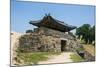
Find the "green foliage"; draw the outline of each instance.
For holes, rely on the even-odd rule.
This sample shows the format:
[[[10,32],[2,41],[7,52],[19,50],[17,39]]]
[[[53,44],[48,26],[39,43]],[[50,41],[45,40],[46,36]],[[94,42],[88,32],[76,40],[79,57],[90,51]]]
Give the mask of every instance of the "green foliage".
[[[80,62],[85,60],[77,54],[71,54],[70,56],[73,61],[76,62]]]
[[[84,48],[77,48],[76,51],[84,51]]]
[[[76,36],[77,34],[79,39],[81,35],[82,37],[82,38],[85,42],[86,43],[92,43],[92,41],[95,41],[95,26],[92,27],[88,24],[83,24],[82,26],[76,29]]]
[[[90,30],[90,40],[93,41],[91,40],[95,41],[95,26],[93,26]]]

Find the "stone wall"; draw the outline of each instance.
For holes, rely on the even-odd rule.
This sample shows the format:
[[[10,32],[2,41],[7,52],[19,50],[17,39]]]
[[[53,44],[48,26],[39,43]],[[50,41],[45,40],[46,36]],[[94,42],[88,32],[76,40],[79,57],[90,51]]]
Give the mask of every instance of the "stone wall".
[[[22,36],[21,36],[19,40],[19,48],[18,49],[23,52],[36,51],[37,51],[36,48],[37,46],[38,48],[38,43],[40,42],[39,38],[41,37],[36,34],[26,34]]]
[[[54,36],[55,37],[56,36],[57,37],[69,39],[73,39],[75,38],[71,36],[64,32],[62,32],[55,30],[44,27],[40,27],[38,28],[34,31],[40,34],[43,34],[49,36]]]
[[[20,50],[25,52],[36,51],[53,51],[57,52],[61,50],[60,49],[61,46],[59,42],[61,42],[58,40],[60,39],[55,37],[43,35],[27,34],[29,35],[25,35],[20,38],[20,40],[19,44],[20,44],[19,48]]]
[[[35,29],[35,32],[33,33],[28,33],[22,36],[21,37],[19,40],[19,50],[23,51],[21,52],[25,52],[40,51],[47,51],[60,52],[61,50],[61,40],[65,40],[66,41],[65,50],[66,51],[76,51],[74,50],[78,47],[78,43],[75,38],[67,34],[66,34],[63,32],[58,31],[51,29],[43,27],[42,27]]]

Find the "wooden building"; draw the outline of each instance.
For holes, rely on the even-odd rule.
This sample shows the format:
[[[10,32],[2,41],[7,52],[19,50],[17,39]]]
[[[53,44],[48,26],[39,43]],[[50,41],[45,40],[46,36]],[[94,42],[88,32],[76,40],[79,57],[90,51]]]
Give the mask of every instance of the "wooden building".
[[[49,13],[48,15],[45,15],[41,20],[35,21],[30,21],[29,23],[38,27],[39,28],[35,28],[33,33],[30,33],[25,35],[20,38],[20,47],[22,51],[52,51],[56,52],[67,51],[75,51],[75,48],[77,48],[79,44],[78,43],[75,37],[74,37],[68,33],[68,34],[65,32],[70,32],[72,30],[76,28],[76,26],[69,25],[52,17],[52,15],[51,17]]]

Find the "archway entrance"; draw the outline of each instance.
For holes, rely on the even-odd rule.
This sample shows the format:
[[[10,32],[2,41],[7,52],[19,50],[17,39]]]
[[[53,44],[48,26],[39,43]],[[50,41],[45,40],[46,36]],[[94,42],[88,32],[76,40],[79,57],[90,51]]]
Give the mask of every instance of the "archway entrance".
[[[65,51],[66,49],[65,48],[66,44],[66,40],[61,40],[61,51]]]

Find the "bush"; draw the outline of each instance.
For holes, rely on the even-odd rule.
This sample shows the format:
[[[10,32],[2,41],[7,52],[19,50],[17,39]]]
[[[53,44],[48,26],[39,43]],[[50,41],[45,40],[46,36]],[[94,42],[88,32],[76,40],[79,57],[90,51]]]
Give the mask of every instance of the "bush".
[[[33,30],[26,30],[26,33],[33,33]]]

